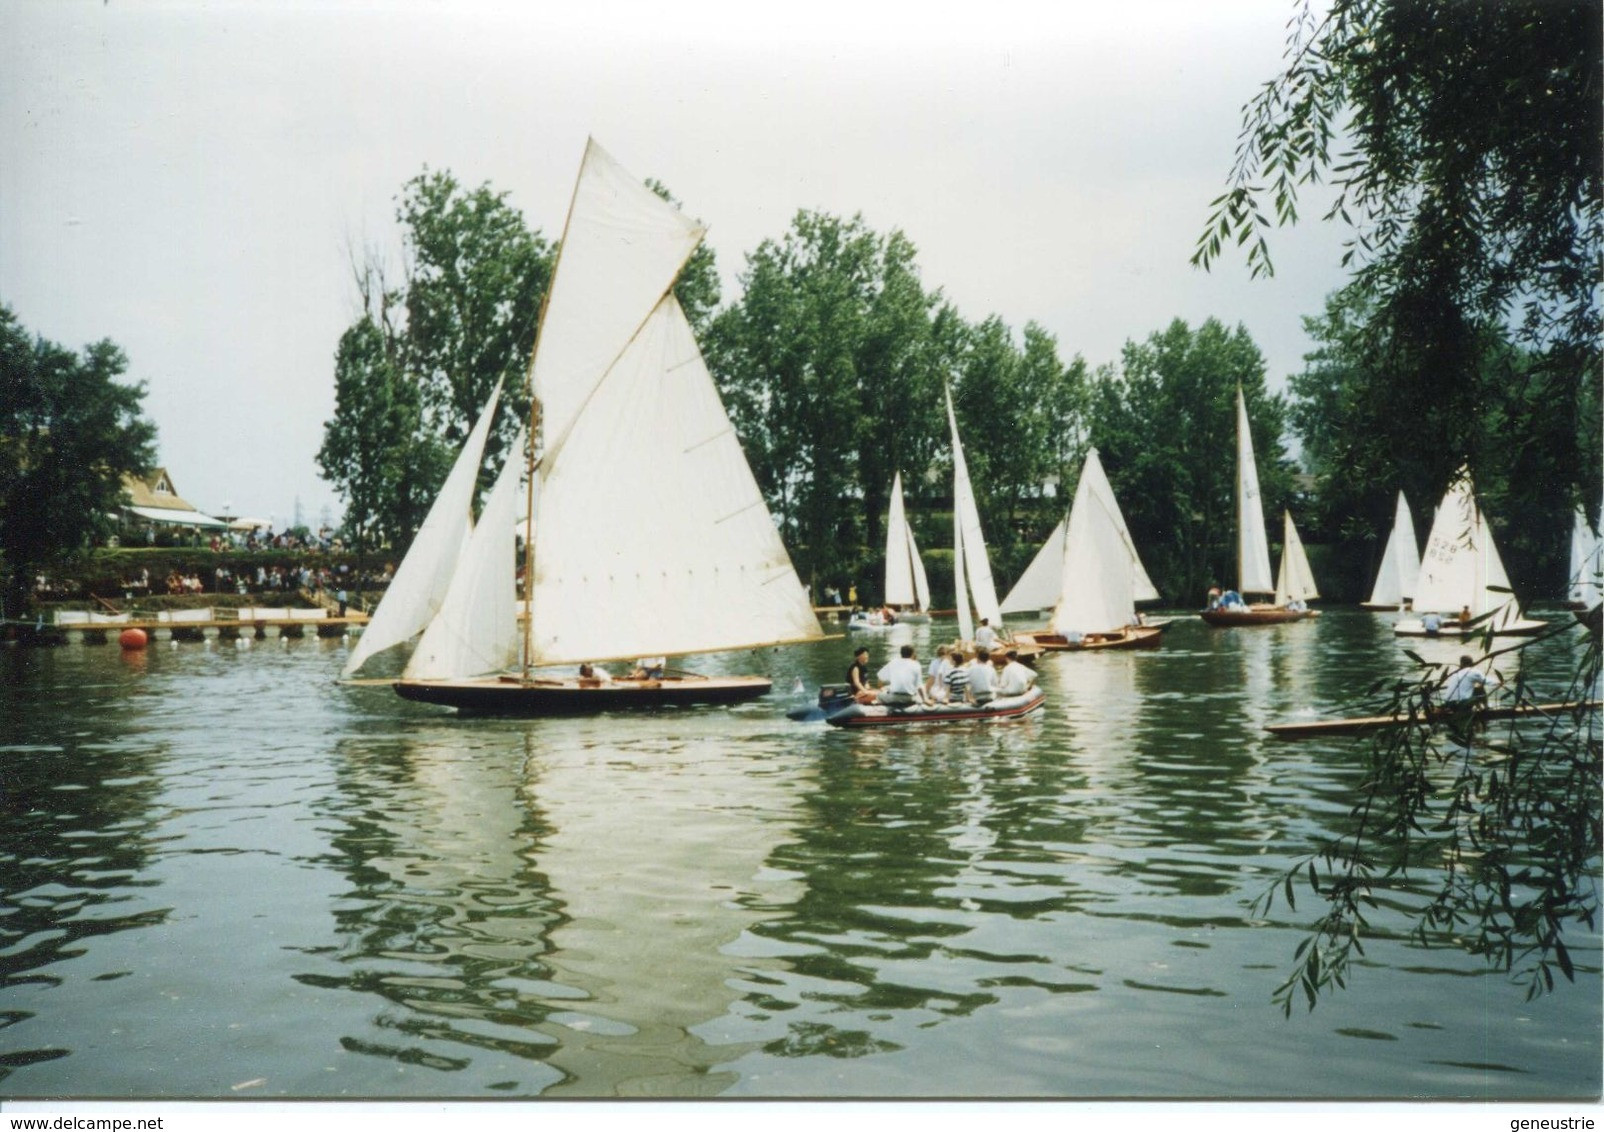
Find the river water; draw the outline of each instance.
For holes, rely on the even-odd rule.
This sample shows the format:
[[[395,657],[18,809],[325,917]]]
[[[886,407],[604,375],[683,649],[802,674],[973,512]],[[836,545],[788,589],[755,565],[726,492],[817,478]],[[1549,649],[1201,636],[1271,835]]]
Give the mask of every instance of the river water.
[[[335,680],[346,650],[338,639],[160,644],[138,655],[98,645],[0,652],[0,1096],[340,1098],[678,1097],[1585,1098],[1601,1090],[1600,938],[1570,938],[1578,980],[1530,1003],[1509,976],[1451,948],[1420,948],[1386,921],[1344,990],[1286,1019],[1270,1000],[1313,913],[1305,902],[1255,917],[1252,901],[1341,824],[1360,768],[1358,742],[1276,743],[1261,726],[1292,715],[1347,714],[1371,682],[1408,666],[1385,617],[1335,609],[1314,622],[1256,630],[1210,630],[1193,617],[1176,623],[1156,653],[1055,656],[1041,662],[1047,710],[1017,723],[860,734],[789,721],[784,712],[847,667],[847,641],[703,660],[708,670],[771,672],[776,693],[742,707],[548,720],[468,719]],[[1525,661],[1533,676],[1564,673],[1577,646],[1553,642]],[[870,642],[876,664],[905,639],[929,656],[931,629],[901,627]]]

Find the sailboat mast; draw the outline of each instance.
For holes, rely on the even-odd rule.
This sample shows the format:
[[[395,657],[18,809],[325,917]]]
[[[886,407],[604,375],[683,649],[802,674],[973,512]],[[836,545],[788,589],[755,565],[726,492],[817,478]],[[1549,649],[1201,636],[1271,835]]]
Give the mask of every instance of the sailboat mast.
[[[535,452],[540,439],[541,406],[534,387],[534,368],[544,329],[552,292],[561,266],[579,190],[580,178],[576,177],[565,219],[563,232],[537,317],[536,339],[530,355],[526,381],[530,396],[530,420],[526,461],[527,484],[524,565],[524,629],[522,655],[522,674],[525,681],[530,678],[533,637],[534,545],[533,517],[536,486],[536,467]],[[587,138],[587,156],[593,141]],[[585,165],[582,157],[581,171]]]

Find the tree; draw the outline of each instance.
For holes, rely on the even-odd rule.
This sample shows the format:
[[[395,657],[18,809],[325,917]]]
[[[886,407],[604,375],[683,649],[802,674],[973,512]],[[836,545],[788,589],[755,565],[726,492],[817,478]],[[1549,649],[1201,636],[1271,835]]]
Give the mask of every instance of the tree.
[[[1604,123],[1604,67],[1600,7],[1589,0],[1510,0],[1490,5],[1441,0],[1336,0],[1322,19],[1304,0],[1291,27],[1287,67],[1249,102],[1228,191],[1216,200],[1192,261],[1208,268],[1231,242],[1244,246],[1254,275],[1270,273],[1267,206],[1279,225],[1297,220],[1299,195],[1311,183],[1329,179],[1336,196],[1325,216],[1351,228],[1344,262],[1356,267],[1352,287],[1365,296],[1368,351],[1385,366],[1390,397],[1386,419],[1417,430],[1413,444],[1439,450],[1444,467],[1430,491],[1439,496],[1459,463],[1470,461],[1483,389],[1467,378],[1483,367],[1486,340],[1511,338],[1523,353],[1513,422],[1524,434],[1545,436],[1565,502],[1596,506],[1601,452],[1599,263],[1604,244],[1604,174],[1598,146]]]
[[[1119,368],[1103,367],[1092,384],[1089,441],[1097,449],[1150,575],[1170,602],[1198,601],[1208,584],[1236,584],[1235,452],[1236,390],[1240,384],[1246,398],[1268,530],[1279,532],[1279,512],[1292,501],[1293,470],[1282,443],[1286,408],[1281,398],[1266,392],[1264,358],[1243,326],[1230,330],[1213,318],[1194,330],[1179,318],[1141,343],[1126,342]]]
[[[448,449],[424,429],[420,391],[416,383],[407,381],[396,364],[394,345],[373,318],[365,316],[342,335],[335,360],[336,411],[325,425],[324,440],[317,457],[321,474],[345,499],[345,527],[358,553],[388,543],[400,545],[419,527],[433,498],[428,489],[442,480],[451,457]]]
[[[155,426],[141,414],[145,385],[117,382],[128,369],[127,355],[110,340],[101,340],[76,354],[39,336],[31,339],[9,307],[0,305],[0,568],[4,573],[4,610],[14,616],[27,602],[33,574],[86,547],[91,539],[111,533],[112,517],[124,503],[124,475],[148,473],[154,461]]]
[[[419,389],[426,427],[454,447],[464,440],[498,380],[504,382],[504,394],[514,411],[503,416],[502,439],[510,437],[529,408],[524,378],[534,344],[540,304],[552,275],[555,251],[547,241],[527,227],[521,214],[487,184],[465,191],[450,172],[426,170],[405,184],[398,208],[408,259],[403,303],[406,315],[399,351],[400,364]]]
[[[914,247],[899,231],[881,238],[856,217],[850,220],[804,210],[781,241],[766,240],[747,259],[742,299],[713,319],[704,347],[758,482],[779,517],[804,579],[847,581],[865,579],[865,568],[878,554],[875,538],[894,470],[919,476],[934,446],[942,411],[938,389],[944,366],[937,335],[939,296],[925,293],[917,278]]]

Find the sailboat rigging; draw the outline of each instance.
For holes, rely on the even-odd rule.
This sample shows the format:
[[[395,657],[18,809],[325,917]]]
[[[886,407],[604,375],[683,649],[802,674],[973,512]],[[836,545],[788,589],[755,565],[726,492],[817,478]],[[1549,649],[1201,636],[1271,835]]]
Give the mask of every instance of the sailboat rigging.
[[[745,458],[673,287],[705,230],[629,174],[591,140],[582,161],[530,368],[532,411],[529,430],[525,631],[518,644],[512,531],[518,516],[510,471],[499,477],[479,524],[499,529],[467,543],[411,665],[394,687],[405,698],[477,711],[525,714],[750,699],[770,690],[768,677],[650,673],[636,678],[540,673],[561,666],[741,649],[819,639],[823,635]]]

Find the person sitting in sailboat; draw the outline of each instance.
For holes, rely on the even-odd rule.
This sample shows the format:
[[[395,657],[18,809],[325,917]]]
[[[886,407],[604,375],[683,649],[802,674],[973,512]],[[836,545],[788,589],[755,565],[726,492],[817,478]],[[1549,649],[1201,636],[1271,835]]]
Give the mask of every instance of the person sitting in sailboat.
[[[643,679],[650,680],[661,679],[664,674],[666,663],[666,658],[661,656],[638,659],[636,666],[629,674],[628,679]]]
[[[901,647],[899,657],[888,662],[877,674],[884,687],[877,693],[880,704],[890,707],[901,707],[910,706],[918,701],[923,672],[915,656],[914,645],[906,644]]]
[[[1441,616],[1435,612],[1427,612],[1422,619],[1422,624],[1425,634],[1429,636],[1435,636],[1439,634],[1441,627]]]
[[[1495,675],[1492,679],[1476,670],[1474,658],[1467,654],[1460,657],[1460,668],[1447,678],[1443,699],[1444,705],[1467,707],[1485,700],[1488,688],[1498,686],[1499,682]]]
[[[1228,608],[1243,607],[1245,603],[1240,593],[1232,588],[1224,591],[1220,598],[1219,604],[1220,608]]]
[[[1211,586],[1207,594],[1207,609],[1212,610],[1218,609],[1221,603],[1222,597],[1220,589],[1216,586]]]
[[[982,650],[989,653],[997,647],[999,640],[996,630],[990,626],[988,618],[982,618],[980,625],[975,632],[975,643],[977,650]]]
[[[579,666],[579,681],[581,685],[594,686],[610,683],[612,679],[610,672],[604,667],[597,667],[585,662]]]

